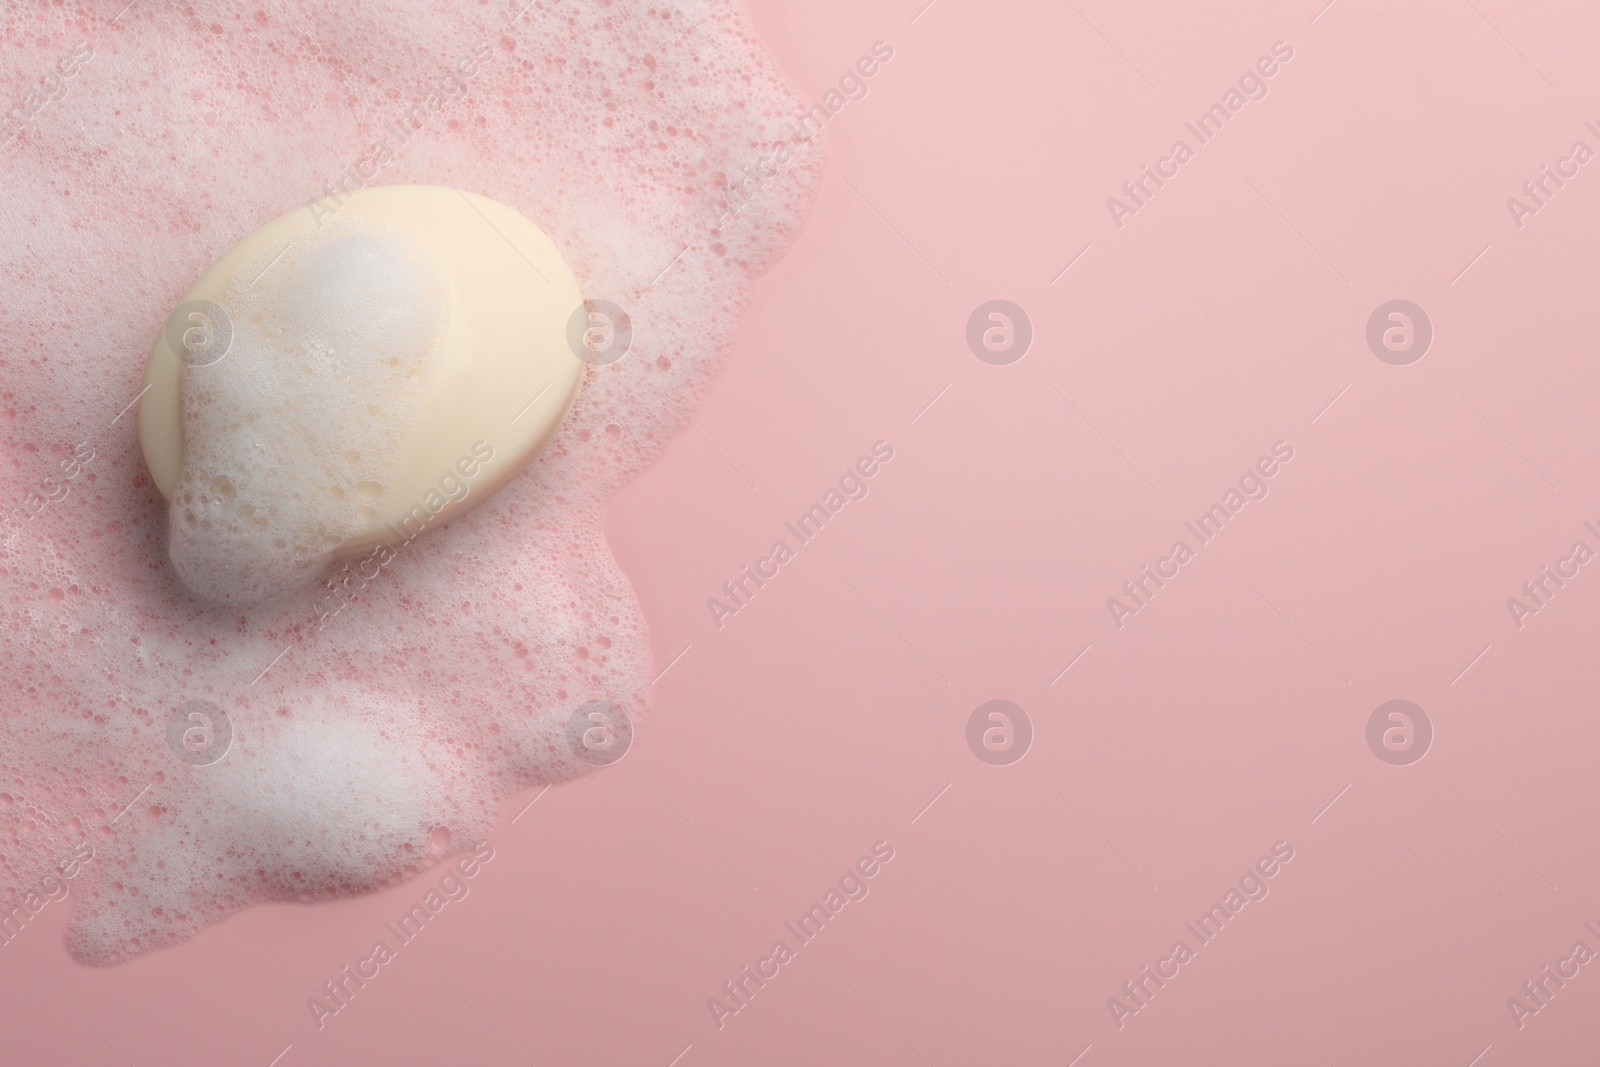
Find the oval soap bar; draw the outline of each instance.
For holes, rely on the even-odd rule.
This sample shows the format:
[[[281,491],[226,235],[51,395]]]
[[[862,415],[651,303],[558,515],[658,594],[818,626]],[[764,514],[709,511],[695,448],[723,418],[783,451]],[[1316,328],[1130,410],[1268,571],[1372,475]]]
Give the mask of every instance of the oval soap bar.
[[[220,258],[185,295],[149,355],[139,413],[141,445],[154,482],[169,502],[169,556],[182,582],[198,597],[220,604],[249,605],[288,591],[333,560],[413,539],[488,498],[526,465],[554,436],[577,393],[585,366],[568,344],[567,325],[583,302],[576,280],[552,242],[535,224],[504,204],[442,186],[383,186],[363,189],[332,213],[323,204],[295,211],[261,227]]]

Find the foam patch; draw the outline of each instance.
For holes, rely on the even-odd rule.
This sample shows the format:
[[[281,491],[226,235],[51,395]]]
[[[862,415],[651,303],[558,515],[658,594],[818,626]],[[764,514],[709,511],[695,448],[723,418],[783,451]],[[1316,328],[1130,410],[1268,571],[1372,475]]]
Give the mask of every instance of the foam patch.
[[[653,458],[708,386],[755,280],[795,238],[818,182],[822,153],[814,142],[733,211],[716,211],[729,176],[768,158],[801,108],[730,3],[492,3],[446,11],[418,3],[237,5],[201,0],[181,11],[137,4],[112,21],[54,7],[0,13],[8,59],[0,99],[30,101],[0,129],[1,245],[0,520],[0,905],[19,908],[72,863],[70,949],[81,960],[106,963],[184,938],[233,911],[263,900],[327,900],[401,882],[490,832],[511,792],[593,770],[568,744],[571,716],[599,700],[647,717],[653,669],[641,610],[600,533],[605,498]],[[265,222],[316,200],[329,216],[367,184],[450,184],[512,205],[551,235],[589,297],[615,301],[632,319],[631,349],[619,362],[591,368],[565,425],[537,461],[489,501],[356,578],[307,556],[272,564],[315,569],[314,597],[239,608],[195,598],[168,558],[168,509],[146,474],[131,413],[149,347],[187,287],[218,255]],[[197,460],[186,502],[220,539],[254,537],[238,500]],[[417,290],[414,320],[364,324],[346,343],[427,332],[426,274],[377,273],[367,283]],[[181,556],[192,583],[225,556],[191,544]],[[242,583],[248,593],[273,580],[271,566]],[[48,72],[60,92],[28,96]]]
[[[438,365],[435,343],[447,313],[445,282],[423,252],[401,234],[335,222],[302,247],[290,247],[261,282],[237,277],[221,303],[232,310],[229,358],[188,370],[183,387],[184,464],[169,511],[170,559],[183,584],[198,598],[220,604],[251,606],[299,588],[345,543],[376,528],[379,510],[405,463],[418,415],[421,391]]]

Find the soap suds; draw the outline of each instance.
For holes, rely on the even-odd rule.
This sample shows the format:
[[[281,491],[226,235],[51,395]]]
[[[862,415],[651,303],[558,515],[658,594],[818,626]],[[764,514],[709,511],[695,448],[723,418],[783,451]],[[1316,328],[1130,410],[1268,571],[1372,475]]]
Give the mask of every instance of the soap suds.
[[[818,182],[822,153],[811,152],[713,230],[704,210],[746,162],[767,156],[803,105],[777,75],[732,3],[490,3],[444,13],[424,4],[202,3],[86,16],[70,6],[0,12],[0,99],[10,99],[81,40],[93,51],[65,94],[1,147],[0,325],[0,513],[31,516],[0,521],[0,909],[15,907],[85,841],[95,853],[74,880],[68,946],[83,961],[111,962],[181,938],[261,900],[327,900],[401,882],[491,832],[511,792],[591,771],[568,743],[572,713],[599,700],[647,717],[653,676],[644,618],[600,531],[605,499],[657,453],[708,386],[756,279],[795,238]],[[323,607],[338,570],[294,596],[243,609],[196,599],[168,560],[167,506],[145,472],[132,413],[148,349],[186,289],[217,256],[267,221],[329,195],[328,180],[357,156],[384,159],[381,182],[452,185],[507,203],[542,226],[574,269],[586,297],[615,301],[634,324],[630,352],[615,364],[590,368],[566,425],[538,460],[496,496],[363,575],[357,598],[331,618]],[[168,750],[168,718],[199,700],[223,710],[232,728],[228,754],[207,766]],[[240,478],[196,463],[190,494],[213,529],[249,536]],[[314,535],[335,536],[340,518],[316,518],[299,564],[316,570]],[[469,79],[439,80],[464,55],[484,57]],[[416,101],[426,121],[401,132],[393,124]],[[374,284],[430,284],[423,273]]]
[[[438,368],[436,344],[447,309],[445,284],[428,254],[398,231],[338,221],[288,248],[257,271],[254,264],[236,276],[219,302],[232,336],[222,358],[185,368],[182,390],[184,464],[169,508],[170,558],[179,577],[195,597],[244,608],[300,589],[340,547],[375,530],[386,490],[401,472],[414,434],[422,391]]]

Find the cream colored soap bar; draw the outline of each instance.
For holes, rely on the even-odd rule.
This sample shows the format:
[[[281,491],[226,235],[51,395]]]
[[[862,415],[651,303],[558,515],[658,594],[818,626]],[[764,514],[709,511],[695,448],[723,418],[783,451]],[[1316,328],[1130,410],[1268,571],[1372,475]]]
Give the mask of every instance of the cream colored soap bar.
[[[333,215],[304,208],[265,225],[220,258],[187,293],[150,353],[139,414],[141,445],[155,483],[170,503],[170,556],[186,586],[204,599],[242,605],[276,596],[329,561],[415,537],[488,498],[551,441],[578,391],[585,365],[569,346],[568,327],[583,302],[575,278],[546,234],[508,206],[451,188],[387,185],[362,190]]]

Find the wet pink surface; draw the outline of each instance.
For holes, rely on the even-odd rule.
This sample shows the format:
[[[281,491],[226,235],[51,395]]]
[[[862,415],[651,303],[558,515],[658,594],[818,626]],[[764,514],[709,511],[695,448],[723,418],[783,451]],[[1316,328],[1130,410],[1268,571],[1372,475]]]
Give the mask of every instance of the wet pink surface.
[[[981,5],[939,0],[930,5],[752,3],[755,24],[780,67],[813,101],[880,38],[896,56],[833,121],[826,184],[806,233],[759,287],[729,364],[689,431],[610,507],[606,532],[642,602],[659,668],[655,712],[623,763],[510,805],[465,899],[450,904],[319,1029],[306,1004],[428,891],[429,877],[363,899],[249,909],[181,944],[108,969],[79,967],[60,946],[68,906],[54,903],[0,954],[9,1054],[16,1062],[335,1064],[962,1064],[1582,1064],[1597,1053],[1595,968],[1572,961],[1575,942],[1600,951],[1600,866],[1590,845],[1600,582],[1586,565],[1520,620],[1506,603],[1583,542],[1600,551],[1600,478],[1591,282],[1600,180],[1586,164],[1519,226],[1506,202],[1582,140],[1599,150],[1593,13],[1575,3],[1237,4],[1194,12],[1173,4]],[[707,605],[879,440],[894,458],[719,629]],[[967,316],[996,297],[1026,309],[1035,337],[1021,361],[996,367],[967,349]],[[967,747],[972,710],[997,697],[1022,707],[1034,731],[1025,759],[997,767]],[[1421,360],[1397,367],[1367,347],[1368,316],[1396,298],[1424,308],[1435,336]],[[1390,699],[1415,701],[1433,724],[1426,758],[1395,766],[1368,748],[1367,720]],[[1279,40],[1294,52],[1210,144],[1184,130]],[[1281,440],[1294,452],[1208,544],[1185,530]],[[787,930],[882,840],[894,853],[809,944]],[[1210,943],[1187,930],[1281,841],[1294,851]],[[1195,153],[1120,229],[1105,202],[1182,137]],[[1119,628],[1106,602],[1184,539],[1194,556]],[[795,952],[737,1013],[717,1019],[707,1004],[784,940]],[[1141,1007],[1124,989],[1182,940],[1194,953]]]

